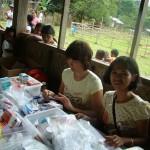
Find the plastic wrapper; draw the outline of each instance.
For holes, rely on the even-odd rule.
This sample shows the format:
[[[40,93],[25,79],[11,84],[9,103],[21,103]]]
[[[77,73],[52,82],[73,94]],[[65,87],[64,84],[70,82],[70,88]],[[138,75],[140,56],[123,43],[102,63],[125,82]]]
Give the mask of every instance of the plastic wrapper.
[[[52,142],[52,144],[55,150],[97,150],[114,150],[114,148],[112,147],[108,147],[104,142],[104,137],[99,133],[91,126],[89,122],[82,120],[78,120],[74,119],[74,115],[63,115],[65,116],[61,116],[57,117],[57,116],[50,117],[49,123],[50,127],[51,130],[50,135]],[[116,150],[118,149],[119,150],[121,148],[117,148]]]
[[[5,95],[0,94],[0,109],[11,109],[13,111],[18,111],[18,109],[9,99],[4,96]]]
[[[22,106],[23,105],[27,103],[31,100],[33,99],[31,95],[23,89],[25,88],[23,87],[17,89],[13,88],[13,86],[10,87],[10,88],[4,91],[2,91],[2,94],[11,100],[15,105],[16,107],[20,109]]]
[[[1,150],[9,150],[7,149],[16,150],[51,150],[50,148],[36,140],[32,137],[33,136],[28,133],[30,132],[24,131],[19,131],[21,132],[16,132],[6,135],[1,139],[0,140],[0,145],[2,145],[4,146],[1,146]]]

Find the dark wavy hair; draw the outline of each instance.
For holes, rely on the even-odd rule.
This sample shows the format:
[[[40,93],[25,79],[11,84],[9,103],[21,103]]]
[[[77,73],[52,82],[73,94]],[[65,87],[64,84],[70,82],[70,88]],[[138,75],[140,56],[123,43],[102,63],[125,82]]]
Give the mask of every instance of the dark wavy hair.
[[[111,52],[111,54],[115,56],[116,58],[119,54],[119,51],[116,49],[112,49]]]
[[[68,47],[65,52],[66,57],[68,58],[72,58],[72,59],[80,61],[84,68],[84,70],[86,70],[90,68],[91,59],[92,59],[93,52],[91,48],[88,43],[85,42],[80,40],[76,40],[72,42]]]
[[[140,84],[140,77],[139,70],[138,66],[136,62],[133,58],[125,56],[121,56],[117,58],[110,64],[110,65],[105,72],[103,78],[104,83],[111,85],[110,76],[111,72],[115,65],[120,64],[118,63],[123,63],[127,68],[132,75],[136,75],[136,79],[132,82],[130,84],[128,87],[129,92],[130,91],[136,89],[138,85],[139,82]]]
[[[41,32],[43,34],[49,34],[54,36],[55,35],[55,31],[53,27],[50,25],[43,25]]]

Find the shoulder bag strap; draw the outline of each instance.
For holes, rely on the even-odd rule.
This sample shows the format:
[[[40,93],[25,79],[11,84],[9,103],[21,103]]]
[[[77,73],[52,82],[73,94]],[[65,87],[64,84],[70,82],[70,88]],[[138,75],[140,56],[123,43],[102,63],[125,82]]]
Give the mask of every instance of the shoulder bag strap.
[[[117,135],[121,136],[120,130],[119,129],[117,125],[116,119],[115,108],[115,102],[117,97],[116,92],[113,97],[113,101],[112,110],[113,116],[114,124],[117,134]]]

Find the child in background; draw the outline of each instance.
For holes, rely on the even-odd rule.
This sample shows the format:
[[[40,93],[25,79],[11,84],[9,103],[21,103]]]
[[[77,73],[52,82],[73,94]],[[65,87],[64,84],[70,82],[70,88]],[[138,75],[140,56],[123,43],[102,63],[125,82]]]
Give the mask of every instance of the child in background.
[[[76,34],[77,28],[76,24],[75,23],[72,29],[72,34],[74,37],[75,32]]]
[[[31,15],[27,15],[27,21],[26,32],[29,33],[33,33],[34,29],[34,27],[32,23],[33,19],[33,16]],[[31,30],[31,31],[30,32],[30,30]]]
[[[30,26],[26,26],[26,33],[29,33],[30,35],[31,31],[31,27]]]
[[[111,58],[110,58],[108,50],[107,52],[106,50],[103,58],[103,61],[109,63]]]
[[[11,28],[6,28],[5,32],[4,33],[5,40],[4,41],[2,45],[2,50],[3,52],[2,57],[12,57],[14,54],[13,44],[15,37],[16,32],[15,29]]]
[[[103,50],[97,50],[95,58],[97,58],[99,60],[103,60],[105,53],[105,51]]]
[[[150,104],[141,99],[140,97],[131,91],[137,88],[140,78],[138,66],[136,62],[133,58],[124,56],[123,56],[116,58],[110,65],[104,75],[103,80],[105,84],[111,84],[115,90],[113,91],[109,91],[104,94],[103,100],[102,102],[104,111],[103,115],[103,119],[105,126],[105,131],[106,129],[108,135],[111,135],[104,138],[106,138],[105,142],[109,145],[114,147],[118,147],[124,145],[131,147],[135,145],[144,145],[146,142],[148,138],[148,130],[149,124],[150,112],[149,108]]]
[[[95,58],[98,58],[96,59],[101,60],[105,62],[109,62],[110,60],[109,53],[107,51],[103,50],[97,50]]]
[[[112,49],[111,52],[111,59],[110,63],[114,61],[119,54],[119,51],[116,49]]]
[[[54,38],[55,33],[54,28],[50,25],[43,25],[41,32],[43,41],[47,44],[54,45],[52,46],[57,46],[57,44]]]
[[[42,23],[37,23],[34,30],[33,34],[41,36],[41,32],[43,25]]]

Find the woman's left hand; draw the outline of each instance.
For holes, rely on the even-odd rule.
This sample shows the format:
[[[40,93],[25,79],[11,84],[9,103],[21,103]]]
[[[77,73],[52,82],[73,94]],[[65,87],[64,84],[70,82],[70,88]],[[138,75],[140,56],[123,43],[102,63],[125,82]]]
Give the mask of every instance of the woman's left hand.
[[[126,138],[120,137],[116,135],[112,135],[114,136],[105,136],[105,143],[110,146],[112,146],[116,148],[117,147],[119,147],[125,144],[126,142]]]
[[[57,100],[63,103],[64,107],[68,110],[74,112],[74,108],[75,109],[73,105],[72,105],[70,101],[67,97],[60,93],[54,97],[55,99],[56,100]]]

